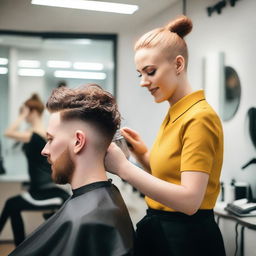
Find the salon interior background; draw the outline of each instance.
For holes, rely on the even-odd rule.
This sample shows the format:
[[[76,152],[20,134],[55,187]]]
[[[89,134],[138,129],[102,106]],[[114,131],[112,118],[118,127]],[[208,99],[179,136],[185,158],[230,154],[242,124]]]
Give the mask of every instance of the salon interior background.
[[[124,124],[138,131],[149,146],[151,145],[162,119],[168,108],[167,104],[155,104],[152,97],[146,90],[139,87],[139,82],[133,61],[133,45],[138,35],[152,28],[160,26],[184,11],[193,21],[194,27],[192,32],[186,39],[188,43],[190,55],[189,66],[189,78],[194,89],[205,88],[208,100],[220,114],[222,107],[220,96],[220,64],[224,61],[225,65],[232,66],[238,73],[241,85],[241,97],[239,107],[234,117],[227,121],[223,122],[225,137],[225,150],[222,180],[227,183],[233,178],[239,181],[249,182],[252,186],[254,197],[256,197],[256,165],[252,165],[242,171],[241,166],[256,155],[256,151],[249,137],[247,112],[249,108],[256,106],[255,68],[256,52],[255,54],[256,36],[253,30],[256,26],[256,18],[255,14],[256,0],[238,0],[232,8],[230,1],[226,1],[227,5],[221,11],[221,15],[214,10],[209,17],[207,7],[214,5],[221,1],[205,0],[190,0],[186,1],[176,0],[169,1],[165,0],[154,1],[144,0],[137,1],[132,0],[124,2],[131,4],[138,4],[141,9],[132,15],[125,15],[109,13],[97,13],[71,9],[31,6],[30,0],[0,0],[0,30],[42,32],[85,33],[116,34],[118,39],[117,48],[117,55],[116,94],[119,106],[124,119]],[[15,117],[13,113],[8,112],[11,106],[2,100],[1,104],[1,129],[3,130],[7,123]],[[5,90],[4,80],[0,80],[1,92],[1,99],[9,99],[16,96],[16,101],[20,103],[20,94],[10,95],[11,91]],[[16,172],[27,169],[16,161]],[[36,84],[28,84],[28,92],[32,91],[31,86],[36,88]],[[8,158],[8,149],[4,148],[3,156]],[[0,140],[5,140],[2,136]]]

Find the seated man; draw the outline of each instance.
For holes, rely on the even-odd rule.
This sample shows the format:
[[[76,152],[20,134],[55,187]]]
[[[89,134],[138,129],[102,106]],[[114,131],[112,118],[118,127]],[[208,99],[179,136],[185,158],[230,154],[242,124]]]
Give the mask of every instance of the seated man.
[[[89,85],[76,89],[61,87],[54,90],[49,98],[46,106],[51,114],[47,131],[48,141],[41,153],[48,158],[52,171],[52,179],[59,184],[70,184],[74,194],[68,199],[60,210],[36,230],[19,246],[9,255],[13,256],[40,255],[55,256],[77,256],[81,255],[92,256],[108,256],[132,255],[134,232],[129,214],[119,191],[107,178],[104,163],[104,158],[109,145],[120,124],[120,116],[113,96],[96,85]]]

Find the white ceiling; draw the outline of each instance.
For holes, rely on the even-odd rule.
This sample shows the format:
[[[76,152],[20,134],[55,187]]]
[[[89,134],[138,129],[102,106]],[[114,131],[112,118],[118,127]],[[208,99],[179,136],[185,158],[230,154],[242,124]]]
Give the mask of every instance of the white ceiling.
[[[31,5],[31,0],[0,0],[0,29],[34,31],[57,31],[99,33],[118,33],[124,31],[131,31],[138,26],[146,22],[166,9],[175,3],[182,0],[110,0],[111,2],[115,2],[139,5],[139,10],[132,15],[128,15],[108,13],[62,8],[41,6]],[[181,13],[182,11],[182,4],[181,6]]]

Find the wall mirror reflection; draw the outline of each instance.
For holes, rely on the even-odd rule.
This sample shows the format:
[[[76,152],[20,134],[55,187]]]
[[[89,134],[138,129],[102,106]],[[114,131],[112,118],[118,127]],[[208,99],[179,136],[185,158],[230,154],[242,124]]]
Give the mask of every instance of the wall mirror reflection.
[[[221,112],[220,110],[221,116],[223,121],[227,121],[232,119],[235,115],[239,107],[241,95],[241,86],[239,77],[237,72],[233,67],[229,66],[224,66],[223,71],[224,75],[223,80],[223,82],[221,86],[222,97],[221,102],[222,102],[221,107]]]
[[[3,137],[4,131],[8,124],[16,118],[21,104],[35,92],[45,101],[48,97],[52,89],[58,86],[61,82],[65,82],[67,86],[72,88],[85,83],[96,83],[115,95],[116,81],[116,35],[85,35],[46,33],[42,34],[34,33],[16,33],[6,34],[0,31],[0,118],[2,121],[0,125],[2,148],[2,152],[5,162],[7,173],[11,175],[17,174],[21,175],[26,173],[26,161],[20,149],[16,149],[12,147],[13,142]],[[19,170],[16,169],[19,165]]]

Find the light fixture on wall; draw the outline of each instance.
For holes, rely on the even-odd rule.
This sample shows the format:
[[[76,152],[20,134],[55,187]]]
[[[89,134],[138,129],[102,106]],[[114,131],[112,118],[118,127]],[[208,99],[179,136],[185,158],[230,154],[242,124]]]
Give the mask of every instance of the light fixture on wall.
[[[6,58],[0,58],[0,65],[7,65],[8,63],[8,59]]]
[[[40,66],[40,61],[36,60],[19,60],[18,62],[18,66],[24,68],[39,68]]]
[[[54,60],[51,60],[47,61],[47,66],[51,68],[70,68],[72,64],[71,63],[70,61],[60,61]]]
[[[37,77],[41,77],[44,76],[45,72],[44,70],[40,69],[19,69],[18,71],[18,75],[21,76]]]
[[[234,7],[236,3],[238,0],[229,0],[231,6]]]
[[[0,67],[0,74],[7,74],[8,72],[8,68],[4,67]]]
[[[73,68],[75,69],[86,70],[103,70],[104,67],[102,63],[88,62],[76,62],[73,64]]]
[[[102,72],[89,72],[71,71],[66,71],[58,70],[54,72],[54,76],[58,78],[66,78],[83,79],[88,79],[101,80],[105,80],[106,78],[106,74]]]
[[[206,8],[208,16],[210,17],[214,12],[218,12],[216,13],[221,14],[223,8],[226,7],[226,6],[229,1],[230,6],[234,7],[236,3],[239,0],[224,0],[217,2],[215,5],[211,6],[210,6]]]
[[[219,2],[213,6],[207,7],[207,10],[208,16],[211,16],[214,11],[215,13],[215,11],[219,14],[221,14],[222,9],[226,6],[226,1],[224,0]]]
[[[40,5],[56,7],[60,7],[77,9],[81,9],[94,11],[111,12],[125,14],[132,14],[138,10],[140,8],[136,5],[124,4],[109,2],[96,1],[76,0],[32,0],[31,3],[36,5]]]

